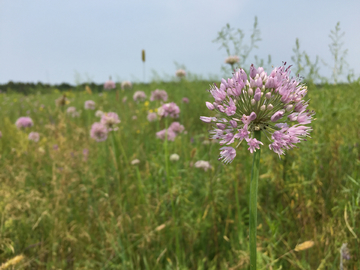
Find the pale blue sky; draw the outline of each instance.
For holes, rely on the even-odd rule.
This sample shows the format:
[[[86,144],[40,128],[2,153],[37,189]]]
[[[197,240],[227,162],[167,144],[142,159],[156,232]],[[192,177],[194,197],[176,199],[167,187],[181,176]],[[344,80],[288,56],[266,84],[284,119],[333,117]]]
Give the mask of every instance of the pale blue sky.
[[[87,76],[97,83],[105,82],[110,75],[116,80],[143,80],[143,68],[141,60],[141,50],[145,48],[147,56],[146,69],[147,81],[151,78],[150,70],[155,70],[160,74],[174,74],[176,70],[174,61],[184,65],[189,71],[206,77],[210,74],[222,74],[220,69],[226,56],[226,52],[218,49],[219,45],[211,42],[226,23],[245,32],[245,42],[249,37],[255,17],[257,15],[262,40],[255,52],[259,57],[264,58],[271,53],[273,65],[278,66],[283,61],[291,62],[292,49],[296,38],[300,39],[302,49],[314,58],[316,54],[332,65],[332,60],[328,45],[330,41],[329,34],[339,20],[342,30],[346,32],[344,39],[344,48],[348,49],[348,63],[355,71],[356,76],[360,76],[360,0],[336,1],[332,0],[322,1],[311,0],[291,1],[274,0],[270,1],[224,0],[219,1],[201,0],[149,0],[145,1],[135,0],[117,1],[111,0],[0,0],[0,84],[10,81],[59,83],[64,82],[74,83],[76,71],[85,82]],[[331,74],[328,68],[322,66],[321,73],[325,75]]]

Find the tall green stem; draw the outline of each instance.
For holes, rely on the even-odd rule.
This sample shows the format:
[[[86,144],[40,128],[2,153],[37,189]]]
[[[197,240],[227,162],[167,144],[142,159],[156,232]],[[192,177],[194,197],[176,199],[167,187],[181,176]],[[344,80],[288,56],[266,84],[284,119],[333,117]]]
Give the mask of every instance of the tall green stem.
[[[250,191],[250,201],[249,206],[250,204],[249,229],[250,251],[250,270],[256,270],[257,252],[256,240],[257,220],[257,199],[258,181],[260,166],[260,159],[261,149],[258,149],[254,154],[252,170],[251,176]],[[261,131],[254,131],[254,136],[259,142],[261,139]]]

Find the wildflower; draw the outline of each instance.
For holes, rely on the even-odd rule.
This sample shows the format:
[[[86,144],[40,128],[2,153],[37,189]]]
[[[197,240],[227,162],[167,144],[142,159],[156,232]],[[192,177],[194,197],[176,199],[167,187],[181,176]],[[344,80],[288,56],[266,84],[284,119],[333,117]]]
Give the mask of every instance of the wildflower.
[[[28,139],[32,141],[37,142],[39,141],[40,137],[39,133],[35,132],[31,132],[28,136]]]
[[[127,99],[127,97],[124,97],[122,100],[123,103],[126,103]]]
[[[182,69],[178,69],[176,72],[176,76],[180,78],[182,78],[186,76],[186,71]]]
[[[180,157],[179,156],[178,154],[173,154],[171,155],[170,156],[170,161],[178,161]]]
[[[153,112],[150,112],[149,114],[148,112],[147,119],[149,122],[153,122],[157,120],[157,113]]]
[[[80,116],[80,112],[77,111],[75,107],[68,107],[66,111],[67,113],[68,114],[72,116],[73,118],[78,117]]]
[[[168,97],[167,92],[165,90],[161,90],[157,89],[151,92],[150,102],[151,101],[159,100],[166,101],[167,101]]]
[[[123,81],[121,84],[121,88],[122,90],[131,89],[132,87],[132,83],[129,81]]]
[[[15,124],[19,129],[22,128],[32,127],[33,126],[33,122],[31,118],[29,117],[22,117],[18,118]]]
[[[105,113],[103,111],[99,110],[98,109],[95,113],[95,116],[98,117],[103,117],[101,116]]]
[[[182,125],[178,122],[173,122],[169,127],[169,129],[173,130],[176,133],[182,133],[184,130],[184,126]]]
[[[173,130],[169,129],[165,129],[163,130],[162,130],[156,133],[157,138],[164,140],[165,140],[166,135],[167,136],[167,140],[170,141],[174,141],[176,136],[176,134]]]
[[[111,79],[111,76],[110,79],[104,83],[104,90],[108,90],[115,89],[116,87],[115,81],[114,83]]]
[[[187,97],[183,97],[182,100],[183,103],[189,103],[189,99]]]
[[[140,160],[139,159],[135,159],[131,161],[131,165],[136,165],[140,163]]]
[[[201,116],[200,118],[203,122],[212,124],[216,127],[210,133],[213,139],[220,140],[221,145],[229,145],[238,140],[237,146],[245,139],[249,147],[248,150],[252,153],[259,149],[263,142],[254,138],[254,131],[261,131],[269,141],[269,148],[279,155],[285,154],[284,150],[291,149],[306,138],[312,130],[307,124],[310,124],[313,119],[314,111],[310,112],[307,109],[308,101],[303,100],[308,90],[297,78],[290,77],[290,67],[283,66],[273,69],[269,76],[260,66],[257,70],[252,64],[250,68],[249,78],[243,69],[239,69],[233,74],[232,78],[226,80],[222,79],[220,87],[213,85],[209,91],[216,102],[205,102],[208,109],[217,111],[220,115],[219,117],[209,117]],[[235,149],[223,148],[219,157],[226,163],[230,163],[235,157]]]
[[[89,101],[85,101],[84,106],[84,107],[87,111],[88,109],[93,110],[95,109],[95,102],[91,100],[87,100]]]
[[[208,171],[207,170],[212,168],[212,167],[208,161],[198,160],[200,161],[198,161],[193,165],[197,168],[200,168],[204,170],[204,171]]]
[[[236,55],[232,56],[230,56],[225,59],[225,63],[232,65],[233,65],[239,62],[239,57]]]
[[[133,96],[134,101],[139,102],[139,101],[143,101],[145,100],[147,96],[146,95],[143,91],[136,91]]]
[[[112,130],[116,131],[118,129],[115,125],[121,122],[118,116],[115,112],[107,112],[109,113],[104,113],[101,118],[101,123],[105,125],[108,129],[108,131],[112,131]]]
[[[178,118],[180,112],[180,108],[173,102],[164,104],[159,108],[158,109],[158,115],[162,117],[166,117],[168,116],[174,118]]]
[[[108,130],[106,126],[106,125],[103,124],[98,122],[94,122],[91,128],[90,134],[91,138],[92,138],[98,142],[105,141],[107,138],[108,134]]]

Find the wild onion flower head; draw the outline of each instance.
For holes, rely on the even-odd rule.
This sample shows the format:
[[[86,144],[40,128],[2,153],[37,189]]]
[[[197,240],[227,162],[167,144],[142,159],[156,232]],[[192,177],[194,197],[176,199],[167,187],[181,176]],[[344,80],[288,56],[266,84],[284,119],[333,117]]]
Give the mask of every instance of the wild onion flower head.
[[[208,161],[200,160],[198,161],[193,165],[197,168],[200,168],[204,170],[204,171],[208,171],[207,170],[212,168],[212,167]]]
[[[22,117],[18,118],[15,124],[19,129],[22,128],[32,127],[33,126],[33,122],[31,118],[29,117]]]
[[[157,120],[157,113],[155,112],[150,112],[152,113],[148,113],[147,118],[147,119],[149,122],[153,122]]]
[[[28,136],[28,139],[32,141],[37,142],[40,140],[40,136],[38,132],[30,132]]]
[[[232,55],[234,56],[230,56],[225,59],[225,63],[232,65],[239,62],[240,59],[239,58],[237,55]]]
[[[232,77],[226,80],[222,79],[220,87],[213,85],[209,91],[215,99],[214,103],[206,102],[207,109],[218,111],[220,117],[209,117],[201,116],[200,119],[205,122],[214,124],[214,129],[210,132],[213,139],[219,140],[220,145],[228,145],[221,148],[220,157],[225,163],[229,163],[236,157],[236,152],[235,148],[228,146],[236,142],[238,147],[244,139],[249,146],[248,150],[252,153],[259,149],[265,143],[254,138],[254,131],[261,131],[266,139],[269,143],[269,148],[280,156],[285,154],[285,150],[293,148],[307,137],[312,129],[306,124],[310,124],[313,119],[314,111],[309,112],[307,109],[309,102],[303,99],[307,92],[307,87],[302,84],[299,79],[290,77],[290,66],[286,68],[286,62],[283,66],[276,68],[268,75],[262,67],[256,68],[251,64],[249,77],[243,69],[237,70]]]
[[[187,97],[183,97],[182,100],[183,103],[189,103],[189,99]]]
[[[178,161],[180,157],[179,156],[179,155],[175,153],[171,155],[170,156],[169,158],[171,162],[172,160],[173,162]]]
[[[87,100],[89,101],[85,101],[84,106],[85,109],[88,110],[94,110],[95,108],[95,102],[91,100]]]
[[[186,71],[182,69],[178,69],[176,72],[176,76],[180,78],[182,78],[186,76]]]
[[[173,130],[176,134],[181,133],[185,130],[183,129],[185,129],[183,125],[182,125],[178,122],[173,122],[169,127],[169,129]]]
[[[111,78],[103,84],[105,85],[103,86],[105,90],[109,90],[117,88],[116,87],[115,81],[114,83],[111,79]]]
[[[139,159],[135,159],[131,161],[131,165],[137,165],[141,162],[140,161]]]
[[[132,88],[132,83],[129,81],[123,81],[121,84],[121,89],[124,90],[128,90]]]
[[[103,111],[99,110],[98,109],[95,113],[95,116],[98,117],[103,117],[101,116],[105,113]]]
[[[165,90],[161,90],[157,89],[151,92],[150,102],[151,101],[159,100],[166,101],[167,101],[168,97],[167,92]]]
[[[133,98],[135,102],[144,101],[146,98],[147,97],[144,91],[136,91],[133,96]]]
[[[68,107],[66,111],[67,113],[68,114],[72,116],[73,118],[78,117],[80,116],[80,112],[75,109],[77,108],[70,106],[72,107]]]
[[[176,134],[172,129],[168,128],[169,129],[165,129],[160,131],[156,133],[157,138],[162,139],[160,140],[165,140],[166,135],[167,136],[167,140],[170,141],[174,141],[176,136]]]
[[[108,134],[108,130],[107,126],[101,123],[97,122],[94,122],[92,126],[90,132],[90,134],[91,138],[92,138],[98,142],[105,141],[107,138]]]
[[[180,108],[173,102],[164,104],[159,108],[158,109],[158,115],[162,117],[166,117],[168,116],[174,118],[179,118]]]
[[[121,122],[117,114],[118,113],[112,112],[107,112],[109,113],[104,113],[101,118],[101,123],[107,127],[109,132],[113,130],[115,131],[119,128],[116,127],[116,124],[118,124]]]

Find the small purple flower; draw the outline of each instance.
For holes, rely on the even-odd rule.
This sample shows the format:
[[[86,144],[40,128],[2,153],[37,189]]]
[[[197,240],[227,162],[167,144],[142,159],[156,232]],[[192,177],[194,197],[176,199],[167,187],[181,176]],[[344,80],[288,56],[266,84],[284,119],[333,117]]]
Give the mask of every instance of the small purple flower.
[[[182,102],[187,104],[188,102],[189,104],[189,98],[185,97],[183,97],[182,100]]]
[[[144,91],[136,91],[133,96],[133,99],[135,102],[144,101],[146,98],[147,97]]]
[[[111,77],[109,80],[105,82],[103,87],[104,87],[105,90],[109,90],[117,88],[116,87],[115,83],[111,80]]]
[[[172,103],[167,103],[162,105],[158,110],[158,114],[162,117],[166,117],[168,116],[173,118],[177,118],[179,117],[180,109],[174,102],[170,102]]]
[[[208,102],[206,102],[206,105],[209,110],[214,110],[215,108],[215,107],[212,103]]]
[[[32,141],[37,142],[40,140],[40,136],[38,132],[32,132],[28,135],[28,139]]]
[[[284,116],[284,111],[278,111],[274,113],[271,117],[271,121],[274,122],[278,121],[280,119]]]
[[[150,102],[151,101],[159,100],[166,101],[167,101],[168,97],[167,92],[165,90],[161,90],[157,89],[151,92]]]
[[[176,133],[182,133],[184,130],[185,129],[183,125],[182,125],[178,122],[174,122],[169,126],[169,130],[170,129]]]
[[[85,101],[84,106],[85,109],[88,110],[95,110],[95,102],[91,100],[87,100],[89,101]]]
[[[104,124],[97,122],[95,124],[94,122],[91,128],[90,134],[91,138],[92,138],[98,142],[104,141],[107,139],[108,133],[108,128]]]
[[[158,120],[157,119],[157,113],[153,112],[152,113],[148,113],[147,118],[148,121],[151,122]]]
[[[101,118],[101,123],[107,127],[109,132],[113,130],[115,131],[118,129],[115,125],[120,123],[121,122],[118,116],[115,112],[107,112],[109,113],[104,113]]]
[[[263,143],[254,138],[250,138],[252,139],[246,139],[247,142],[249,146],[248,150],[252,153],[256,151],[256,149],[260,149],[259,145],[261,145],[259,144],[263,145]]]
[[[219,160],[221,160],[222,159],[225,164],[231,163],[234,159],[236,155],[236,150],[232,147],[224,147],[220,148],[220,155]]]
[[[176,134],[173,130],[169,129],[165,129],[163,130],[162,130],[156,133],[157,138],[164,140],[165,140],[166,135],[167,136],[167,140],[170,141],[174,141],[176,136]]]
[[[32,127],[33,126],[33,122],[31,118],[29,117],[22,117],[18,118],[15,124],[19,129],[22,128]]]

